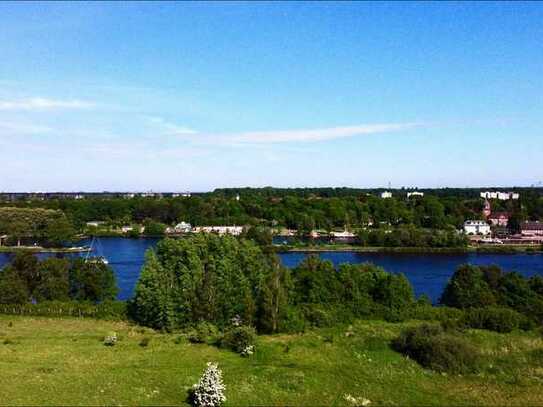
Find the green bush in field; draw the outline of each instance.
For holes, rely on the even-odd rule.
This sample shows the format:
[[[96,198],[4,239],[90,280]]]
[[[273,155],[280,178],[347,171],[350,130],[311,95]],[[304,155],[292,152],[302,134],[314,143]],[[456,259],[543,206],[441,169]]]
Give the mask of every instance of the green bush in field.
[[[431,325],[425,324],[417,327],[404,330],[392,343],[393,349],[415,360],[424,367],[440,372],[445,372],[458,374],[476,372],[479,366],[479,355],[475,347],[459,336],[454,334],[444,332],[442,328],[438,325]]]
[[[218,328],[214,325],[208,322],[203,321],[197,324],[195,328],[194,328],[189,331],[188,338],[189,342],[194,343],[211,343],[216,342],[219,332]]]
[[[491,307],[485,308],[474,308],[466,310],[464,315],[460,322],[460,324],[468,328],[485,329],[502,333],[507,333],[520,328],[529,327],[529,321],[525,316],[509,308]]]
[[[286,310],[283,318],[280,322],[279,331],[284,332],[294,333],[305,332],[307,324],[303,314],[299,307],[289,306]]]
[[[223,337],[221,341],[221,346],[225,347],[234,351],[241,354],[248,351],[248,349],[254,348],[256,337],[256,333],[253,327],[246,326],[236,326],[238,327],[233,327],[226,330]]]

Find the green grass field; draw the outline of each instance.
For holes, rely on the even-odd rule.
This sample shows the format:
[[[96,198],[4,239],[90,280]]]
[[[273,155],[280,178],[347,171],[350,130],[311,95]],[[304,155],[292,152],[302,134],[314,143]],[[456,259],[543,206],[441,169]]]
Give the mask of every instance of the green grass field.
[[[86,319],[59,319],[0,316],[0,405],[179,405],[185,403],[187,391],[198,379],[208,361],[216,361],[223,371],[226,387],[227,405],[347,405],[344,394],[370,399],[372,405],[543,405],[543,340],[537,332],[525,333],[499,334],[483,331],[470,331],[467,335],[485,356],[485,369],[477,375],[455,376],[440,374],[422,368],[416,363],[391,350],[388,343],[406,324],[395,324],[376,321],[359,321],[351,328],[353,335],[345,336],[347,328],[321,329],[298,335],[276,335],[259,337],[256,354],[247,359],[213,346],[189,344],[180,334],[161,334],[122,322],[109,322]],[[101,339],[111,331],[117,332],[120,341],[113,347],[105,347]],[[139,345],[144,336],[152,338],[147,348]]]

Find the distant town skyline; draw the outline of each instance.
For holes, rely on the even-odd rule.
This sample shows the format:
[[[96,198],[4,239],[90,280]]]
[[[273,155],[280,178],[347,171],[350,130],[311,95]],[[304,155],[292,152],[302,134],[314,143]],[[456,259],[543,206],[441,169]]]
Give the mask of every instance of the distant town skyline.
[[[505,187],[540,185],[543,178],[543,23],[543,3],[470,3],[356,3],[113,3],[1,2],[0,7],[0,191],[207,191],[223,187],[347,187],[364,188],[439,187]]]

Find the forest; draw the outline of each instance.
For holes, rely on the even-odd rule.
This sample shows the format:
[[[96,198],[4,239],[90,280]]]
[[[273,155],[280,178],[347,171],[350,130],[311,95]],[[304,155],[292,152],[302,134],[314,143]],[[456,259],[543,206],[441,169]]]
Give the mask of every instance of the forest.
[[[473,189],[446,189],[424,190],[425,196],[406,198],[406,190],[393,190],[391,199],[383,199],[376,195],[379,190],[363,190],[343,188],[295,189],[279,189],[273,188],[249,189],[219,189],[210,193],[194,194],[190,197],[162,198],[97,198],[5,201],[0,202],[2,207],[37,208],[62,211],[76,230],[83,230],[87,221],[105,221],[117,226],[135,223],[156,222],[166,225],[173,225],[180,221],[190,222],[193,226],[204,225],[259,225],[272,227],[279,226],[306,232],[315,229],[327,231],[348,229],[355,230],[369,226],[373,228],[404,226],[443,230],[450,228],[459,229],[466,219],[481,219],[484,202]],[[517,229],[522,220],[539,220],[543,218],[543,193],[541,189],[518,189],[521,199],[507,201],[491,200],[492,211],[509,211],[512,228]]]

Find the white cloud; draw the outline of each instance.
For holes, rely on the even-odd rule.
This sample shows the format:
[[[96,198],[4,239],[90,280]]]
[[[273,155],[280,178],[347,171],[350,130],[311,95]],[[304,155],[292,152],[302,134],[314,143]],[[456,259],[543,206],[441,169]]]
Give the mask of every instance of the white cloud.
[[[245,144],[255,144],[299,142],[314,142],[331,140],[352,137],[397,132],[423,126],[423,123],[381,123],[379,124],[365,124],[350,126],[326,128],[314,129],[290,130],[266,131],[245,132],[220,134],[200,134],[198,141],[213,143],[225,143],[242,145]]]
[[[233,137],[234,140],[239,142],[260,143],[304,142],[309,142],[329,140],[356,136],[377,134],[401,131],[420,126],[422,125],[418,123],[384,123],[380,124],[367,124],[351,126],[315,129],[274,131],[251,132],[241,133]]]
[[[92,102],[75,99],[67,100],[59,100],[37,97],[33,98],[30,98],[14,100],[0,100],[0,110],[14,110],[37,111],[46,110],[69,109],[87,109],[96,106]]]

